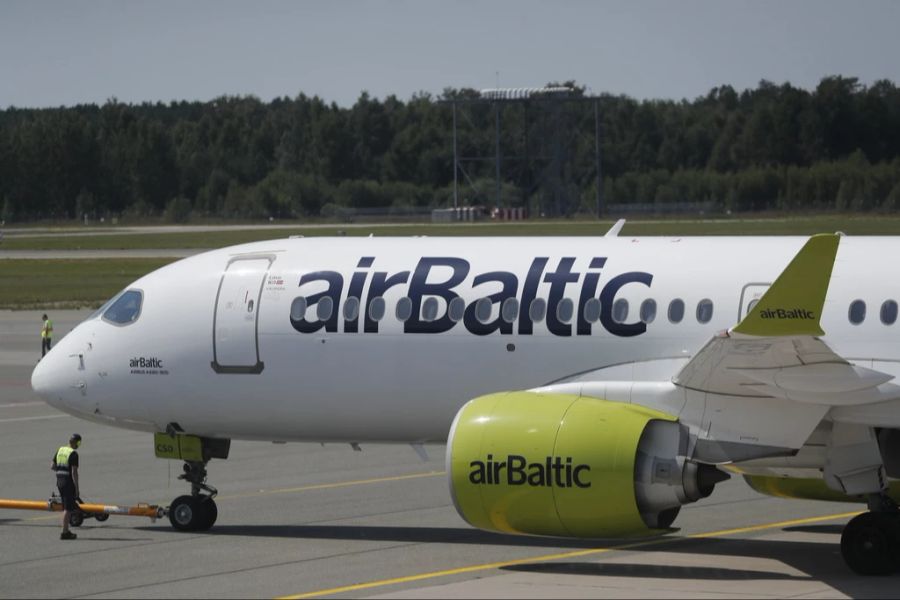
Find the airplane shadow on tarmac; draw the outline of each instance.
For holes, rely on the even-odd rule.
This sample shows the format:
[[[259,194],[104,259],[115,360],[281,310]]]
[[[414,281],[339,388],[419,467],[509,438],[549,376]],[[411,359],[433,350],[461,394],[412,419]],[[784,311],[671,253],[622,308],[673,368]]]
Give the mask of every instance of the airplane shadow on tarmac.
[[[785,532],[801,532],[827,535],[833,539],[824,539],[820,542],[760,539],[710,538],[696,539],[667,536],[641,542],[641,546],[621,549],[633,553],[669,552],[776,560],[794,568],[802,574],[791,574],[760,569],[738,569],[709,566],[666,566],[602,561],[589,562],[538,562],[502,567],[506,571],[620,577],[747,581],[819,581],[851,597],[895,598],[899,577],[860,577],[848,570],[840,554],[839,539],[833,535],[841,532],[841,526],[815,525],[784,528]],[[219,525],[209,535],[292,538],[484,545],[550,548],[613,548],[635,544],[635,540],[580,540],[528,537],[496,534],[465,528],[309,525],[286,526]],[[615,555],[597,555],[601,558]]]
[[[465,528],[366,526],[305,525],[285,526],[262,525],[216,525],[208,535],[263,537],[377,541],[507,546],[562,548],[594,548],[598,546],[598,540],[575,540],[563,538],[545,538],[498,534]],[[627,543],[621,540],[613,540],[612,544]]]
[[[899,576],[863,577],[852,573],[844,563],[840,553],[839,542],[805,542],[762,539],[707,538],[703,539],[684,539],[675,543],[651,544],[634,550],[642,553],[665,552],[726,557],[741,557],[749,559],[766,559],[778,561],[803,573],[795,575],[758,569],[739,569],[705,566],[648,565],[637,562],[550,562],[513,565],[501,569],[509,571],[615,577],[752,581],[819,581],[850,597],[883,598],[895,598]],[[824,527],[787,528],[783,531],[803,530],[813,533],[833,533]]]

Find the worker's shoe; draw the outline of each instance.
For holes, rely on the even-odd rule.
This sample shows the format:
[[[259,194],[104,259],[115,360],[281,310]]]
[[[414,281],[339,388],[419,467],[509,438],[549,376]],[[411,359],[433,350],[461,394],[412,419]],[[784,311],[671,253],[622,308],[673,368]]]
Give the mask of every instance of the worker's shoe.
[[[66,531],[61,533],[60,538],[62,540],[72,540],[77,538],[77,534],[70,532],[72,531]]]

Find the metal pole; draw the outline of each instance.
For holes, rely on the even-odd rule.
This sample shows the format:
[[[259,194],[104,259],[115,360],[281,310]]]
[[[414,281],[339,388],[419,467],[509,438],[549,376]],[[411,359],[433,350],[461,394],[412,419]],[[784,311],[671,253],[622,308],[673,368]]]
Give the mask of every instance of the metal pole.
[[[106,505],[91,503],[78,503],[79,510],[86,513],[99,514],[113,514],[148,517],[152,519],[160,518],[166,515],[166,509],[156,505],[139,504],[132,506],[124,506]],[[57,498],[46,501],[7,499],[0,499],[0,508],[18,510],[32,510],[58,512],[63,512],[63,503]]]
[[[600,127],[598,102],[596,99],[594,103],[595,129],[595,149],[596,171],[596,192],[597,214],[598,219],[602,217],[603,209],[602,203],[603,199],[602,190],[601,165],[600,142]]]
[[[453,157],[454,170],[453,205],[455,209],[458,208],[458,156],[457,133],[457,117],[456,113],[457,107],[455,99],[453,102],[453,150],[454,158]]]
[[[501,196],[500,149],[500,106],[499,102],[495,102],[495,165],[496,187],[496,206],[500,208],[501,202]]]

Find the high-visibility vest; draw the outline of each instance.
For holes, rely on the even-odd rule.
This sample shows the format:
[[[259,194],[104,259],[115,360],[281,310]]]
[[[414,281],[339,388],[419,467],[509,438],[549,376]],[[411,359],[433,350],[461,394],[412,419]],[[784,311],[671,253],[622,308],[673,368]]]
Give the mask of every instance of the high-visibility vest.
[[[48,318],[44,323],[43,327],[41,332],[42,338],[52,338],[53,328],[52,321]]]
[[[58,476],[66,476],[71,474],[69,462],[69,458],[74,449],[69,446],[63,446],[58,449],[56,457],[56,471]]]

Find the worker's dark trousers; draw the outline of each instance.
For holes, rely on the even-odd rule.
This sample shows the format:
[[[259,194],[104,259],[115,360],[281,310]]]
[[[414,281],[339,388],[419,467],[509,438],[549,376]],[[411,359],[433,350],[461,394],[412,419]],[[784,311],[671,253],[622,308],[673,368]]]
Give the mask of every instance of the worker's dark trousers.
[[[46,355],[46,351],[47,353],[51,348],[51,338],[42,338],[42,357]]]

